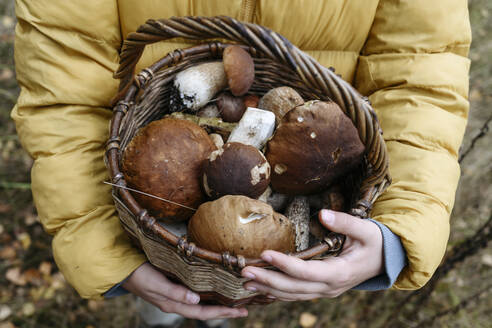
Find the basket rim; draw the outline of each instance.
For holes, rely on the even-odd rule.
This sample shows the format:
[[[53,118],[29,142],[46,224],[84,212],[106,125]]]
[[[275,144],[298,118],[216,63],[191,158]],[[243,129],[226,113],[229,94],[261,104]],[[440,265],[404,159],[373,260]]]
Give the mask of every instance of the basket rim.
[[[165,20],[149,20],[134,33],[130,34],[123,46],[120,67],[114,76],[121,79],[120,90],[114,101],[113,114],[110,124],[110,136],[107,142],[105,156],[112,183],[125,188],[126,184],[123,175],[120,171],[118,156],[120,147],[119,131],[122,120],[130,108],[135,105],[135,98],[139,90],[142,90],[160,69],[173,67],[191,56],[208,51],[210,57],[220,58],[223,51],[230,43],[210,42],[175,50],[134,76],[133,71],[145,45],[170,38],[189,36],[191,25],[202,34],[197,24],[204,28],[220,25],[222,29],[227,25],[228,31],[236,29],[241,34],[258,36],[242,46],[255,57],[268,57],[273,53],[264,49],[275,48],[279,51],[284,51],[281,58],[286,65],[294,66],[294,70],[306,84],[312,84],[319,75],[314,78],[313,70],[323,70],[322,78],[329,78],[331,83],[340,90],[337,97],[344,113],[349,116],[361,135],[361,125],[367,132],[361,139],[366,147],[366,156],[371,165],[371,156],[374,163],[383,166],[382,173],[368,181],[362,196],[352,214],[362,217],[366,216],[373,203],[389,184],[391,180],[388,173],[388,160],[385,145],[376,115],[366,98],[361,95],[349,84],[336,75],[333,71],[322,66],[283,37],[262,26],[249,23],[241,23],[229,17],[220,16],[211,18],[199,17],[182,17]],[[265,267],[271,265],[259,259],[252,259],[237,255],[233,256],[228,251],[221,254],[201,248],[181,237],[176,236],[163,227],[139,205],[128,190],[116,187],[113,192],[114,197],[119,197],[132,212],[139,227],[155,235],[174,246],[187,257],[196,256],[213,263],[220,264],[229,269],[240,268],[250,265]],[[329,251],[342,251],[344,236],[331,233],[323,242],[308,249],[291,255],[303,259],[308,259]],[[257,45],[259,34],[267,44]],[[378,150],[378,154],[374,155],[368,151],[369,147]],[[180,32],[177,25],[186,26]],[[242,38],[236,38],[231,41],[240,42]],[[156,37],[156,28],[162,35]],[[132,78],[127,79],[130,71]],[[168,31],[172,26],[173,32]]]

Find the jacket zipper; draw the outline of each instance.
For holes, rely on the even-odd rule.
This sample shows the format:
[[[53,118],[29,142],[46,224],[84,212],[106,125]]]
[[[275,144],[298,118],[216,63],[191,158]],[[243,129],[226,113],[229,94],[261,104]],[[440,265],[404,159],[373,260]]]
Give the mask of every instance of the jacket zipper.
[[[239,16],[241,21],[249,22],[253,22],[255,9],[256,5],[256,0],[243,0],[241,6],[240,14]]]

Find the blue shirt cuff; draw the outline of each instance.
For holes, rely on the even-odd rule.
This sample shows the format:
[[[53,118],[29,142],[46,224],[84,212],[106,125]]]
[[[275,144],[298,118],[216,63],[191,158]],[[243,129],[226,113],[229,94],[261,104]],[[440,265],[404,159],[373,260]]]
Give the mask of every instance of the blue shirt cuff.
[[[124,279],[124,280],[117,284],[113,286],[113,287],[103,294],[104,298],[108,299],[111,298],[124,295],[129,293],[122,285],[128,278],[128,277]]]
[[[407,263],[406,253],[399,237],[393,233],[390,229],[383,224],[374,220],[370,219],[369,220],[377,225],[382,233],[383,241],[384,262],[385,272],[362,283],[354,287],[355,290],[364,290],[373,291],[387,289],[391,287],[398,277],[398,276]]]

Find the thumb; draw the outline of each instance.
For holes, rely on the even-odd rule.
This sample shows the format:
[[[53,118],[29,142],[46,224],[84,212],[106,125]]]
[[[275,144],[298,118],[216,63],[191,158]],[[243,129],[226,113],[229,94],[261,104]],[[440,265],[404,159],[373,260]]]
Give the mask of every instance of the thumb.
[[[347,235],[355,239],[362,240],[367,234],[366,232],[367,228],[366,223],[363,219],[341,212],[332,211],[332,210],[323,209],[319,213],[319,220],[322,225],[331,231]]]

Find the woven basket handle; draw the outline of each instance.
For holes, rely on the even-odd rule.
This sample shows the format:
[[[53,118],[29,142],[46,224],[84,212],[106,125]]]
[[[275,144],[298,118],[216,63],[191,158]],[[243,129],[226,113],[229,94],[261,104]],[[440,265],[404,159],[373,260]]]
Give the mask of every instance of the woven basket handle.
[[[390,182],[388,171],[388,159],[387,152],[380,127],[374,111],[365,97],[361,96],[351,85],[339,77],[331,70],[321,65],[311,57],[293,45],[281,35],[262,26],[250,23],[243,23],[225,16],[215,17],[174,17],[169,19],[149,20],[135,32],[129,34],[123,45],[120,56],[120,65],[113,77],[120,79],[119,95],[114,101],[118,101],[133,82],[135,67],[141,56],[146,45],[165,40],[178,37],[188,39],[203,40],[221,38],[252,47],[266,57],[284,64],[293,69],[302,80],[310,87],[321,91],[338,104],[355,125],[365,146],[368,164],[372,172],[371,176],[364,180],[361,187],[360,200],[351,213],[361,217],[366,217],[373,201],[385,188]],[[182,60],[180,51],[175,51],[176,61]]]

